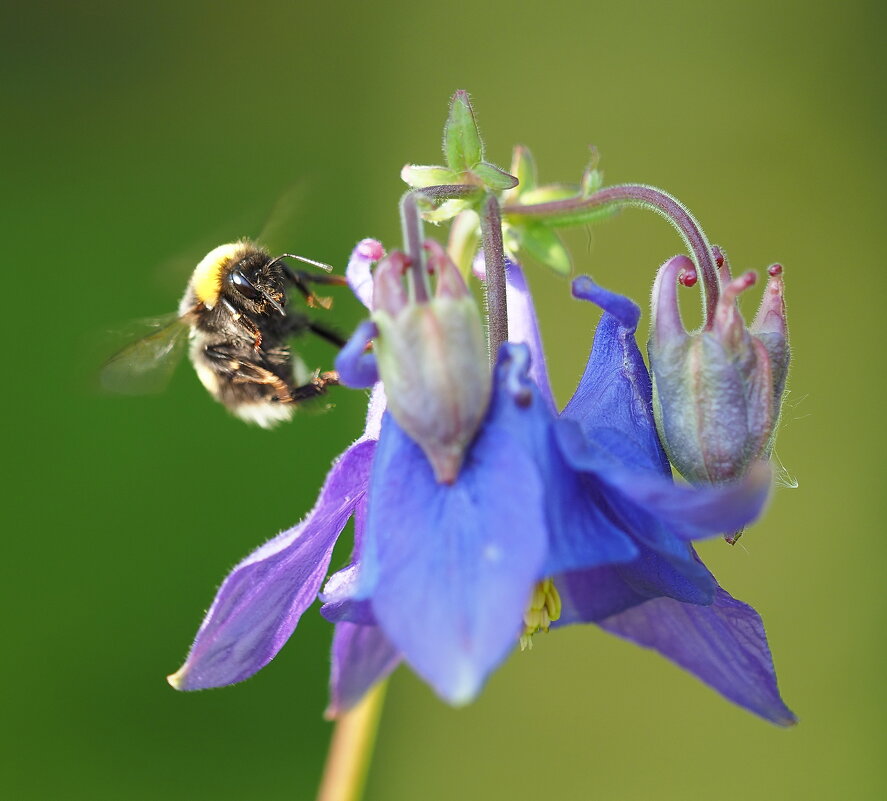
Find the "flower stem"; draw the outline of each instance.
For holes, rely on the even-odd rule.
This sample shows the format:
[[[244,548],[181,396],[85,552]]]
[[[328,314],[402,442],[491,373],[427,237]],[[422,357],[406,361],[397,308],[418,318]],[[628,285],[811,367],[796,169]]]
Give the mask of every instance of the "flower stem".
[[[653,210],[662,215],[677,229],[691,253],[702,280],[702,297],[707,329],[712,325],[719,294],[718,273],[711,247],[702,228],[687,208],[671,195],[655,187],[638,184],[622,184],[604,188],[586,197],[577,197],[545,203],[527,205],[515,204],[505,206],[502,210],[507,217],[527,217],[534,218],[557,217],[558,224],[570,225],[570,212],[576,212],[577,220],[581,220],[581,213],[592,209],[610,206],[637,206]]]
[[[506,285],[505,262],[502,234],[502,222],[499,204],[495,196],[491,194],[486,201],[481,221],[485,266],[485,291],[489,336],[489,352],[491,364],[494,368],[500,347],[508,338],[508,323],[506,301]]]
[[[404,194],[400,204],[402,231],[405,250],[411,261],[411,285],[413,289],[414,298],[417,303],[428,303],[429,297],[422,239],[422,224],[414,192],[410,191]]]
[[[335,726],[320,787],[316,801],[357,801],[361,798],[383,704],[387,682],[382,681],[369,691],[359,704],[340,717]]]

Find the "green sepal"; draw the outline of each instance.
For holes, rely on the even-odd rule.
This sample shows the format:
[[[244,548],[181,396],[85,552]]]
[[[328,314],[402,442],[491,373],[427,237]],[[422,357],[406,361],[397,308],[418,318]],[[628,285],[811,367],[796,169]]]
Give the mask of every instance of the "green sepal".
[[[520,247],[534,258],[560,274],[569,275],[572,270],[571,260],[568,251],[556,233],[541,224],[528,224],[521,228],[519,233]]]
[[[460,179],[453,171],[446,167],[435,165],[418,165],[406,164],[401,171],[401,179],[411,187],[420,189],[425,187],[459,183]]]
[[[535,162],[529,149],[523,145],[514,146],[510,171],[517,179],[518,185],[504,193],[502,200],[503,204],[518,202],[519,197],[525,192],[535,189],[537,182],[537,174]]]
[[[583,174],[580,186],[580,194],[584,197],[588,197],[602,188],[604,182],[603,178],[603,174],[600,170],[589,168]]]
[[[439,205],[430,209],[422,211],[422,218],[426,221],[436,225],[450,220],[462,212],[474,206],[475,200],[464,198],[450,198]]]
[[[514,176],[495,166],[495,165],[482,161],[471,167],[471,172],[488,188],[494,192],[498,192],[512,189],[518,185],[518,179]]]
[[[592,145],[590,148],[590,155],[589,162],[584,171],[580,185],[580,193],[582,197],[588,197],[603,187],[603,173],[597,168],[600,160],[600,154],[596,147]]]
[[[459,90],[452,97],[447,121],[445,125],[443,145],[446,162],[449,168],[456,173],[467,171],[483,160],[484,149],[468,94],[463,90]]]

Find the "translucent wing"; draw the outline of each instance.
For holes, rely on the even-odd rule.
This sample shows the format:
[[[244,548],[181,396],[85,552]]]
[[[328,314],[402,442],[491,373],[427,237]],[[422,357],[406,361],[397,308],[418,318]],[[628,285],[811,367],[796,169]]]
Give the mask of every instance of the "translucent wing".
[[[281,193],[274,205],[264,225],[255,241],[275,252],[281,252],[293,247],[294,235],[299,229],[298,222],[303,218],[307,195],[307,190],[304,182],[297,182]]]
[[[105,389],[113,392],[129,394],[143,394],[161,392],[167,385],[184,351],[190,326],[185,319],[176,315],[169,315],[141,321],[135,325],[148,332],[118,351],[105,362],[100,372],[101,385]]]

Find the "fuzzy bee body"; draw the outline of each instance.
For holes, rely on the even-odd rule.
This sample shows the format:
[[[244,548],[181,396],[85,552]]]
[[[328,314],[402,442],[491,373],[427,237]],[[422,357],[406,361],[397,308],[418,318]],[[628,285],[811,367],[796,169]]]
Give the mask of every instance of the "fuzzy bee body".
[[[189,357],[203,386],[238,418],[268,428],[291,418],[297,403],[323,394],[328,386],[338,383],[335,372],[317,373],[303,381],[297,374],[300,362],[288,345],[290,339],[310,330],[340,348],[344,341],[334,333],[312,321],[308,315],[288,308],[288,288],[297,288],[310,303],[317,301],[307,285],[312,282],[342,284],[341,277],[294,272],[279,257],[275,259],[248,239],[216,247],[195,268],[180,304],[176,319],[156,333],[122,350],[107,363],[103,372],[106,385],[119,390],[128,375],[141,377],[166,367],[164,363],[177,349],[175,342],[187,332]],[[323,267],[300,257],[290,256]]]

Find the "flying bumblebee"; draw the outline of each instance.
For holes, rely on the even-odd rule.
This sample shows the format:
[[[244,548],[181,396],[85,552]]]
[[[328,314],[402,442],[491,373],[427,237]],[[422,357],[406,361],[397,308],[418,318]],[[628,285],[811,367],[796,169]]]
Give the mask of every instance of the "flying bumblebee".
[[[345,342],[338,334],[313,321],[306,313],[288,308],[287,290],[292,287],[302,294],[310,307],[326,305],[311,292],[310,284],[345,285],[344,277],[291,269],[282,259],[294,259],[328,271],[330,266],[288,253],[275,258],[250,240],[244,239],[214,248],[196,265],[176,314],[148,322],[156,330],[120,350],[105,363],[100,376],[106,389],[135,393],[155,390],[167,382],[187,343],[190,359],[200,380],[211,395],[242,420],[268,428],[291,418],[297,403],[324,394],[327,388],[339,382],[335,371],[309,373],[288,345],[290,338],[311,332],[340,349]]]

